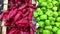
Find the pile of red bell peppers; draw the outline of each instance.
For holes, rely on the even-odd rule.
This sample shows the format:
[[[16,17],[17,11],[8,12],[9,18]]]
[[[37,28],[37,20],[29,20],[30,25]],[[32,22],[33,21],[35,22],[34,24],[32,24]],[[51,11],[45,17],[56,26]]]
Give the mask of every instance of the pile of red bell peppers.
[[[34,34],[34,33],[36,30],[34,24],[33,25],[32,20],[34,9],[37,7],[34,5],[32,5],[32,0],[8,0],[8,6],[9,4],[8,9],[7,11],[2,13],[0,16],[0,20],[2,20],[3,17],[6,21],[4,25],[7,26],[15,26],[12,28],[8,28],[7,33],[8,34]]]

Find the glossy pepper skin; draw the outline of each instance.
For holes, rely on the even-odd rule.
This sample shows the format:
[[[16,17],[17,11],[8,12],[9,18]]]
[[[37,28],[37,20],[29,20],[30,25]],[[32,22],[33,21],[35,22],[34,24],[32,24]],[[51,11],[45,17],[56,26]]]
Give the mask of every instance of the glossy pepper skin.
[[[17,30],[14,28],[12,28],[9,32],[8,34],[12,34]]]
[[[37,7],[35,5],[32,5],[32,0],[8,0],[8,8],[6,12],[4,12],[4,16],[3,17],[1,17],[1,19],[4,18],[6,21],[5,24],[3,25],[8,26],[8,29],[7,29],[7,34],[34,34],[34,32],[36,32],[35,25],[33,24],[33,22],[32,22],[33,13],[35,8]],[[1,15],[2,16],[2,15]],[[11,27],[12,26],[12,27]]]
[[[25,16],[29,15],[29,11],[27,11],[23,17],[27,17]]]
[[[9,13],[6,19],[6,20],[10,20],[11,15],[13,11],[13,8]]]
[[[24,19],[20,20],[15,23],[17,26],[23,27],[21,26],[26,27],[28,26],[28,20]],[[25,24],[25,25],[24,26],[24,24]]]
[[[33,14],[34,17],[37,24],[37,28],[36,26],[37,30],[36,33],[39,34],[59,34],[60,30],[60,7],[59,9],[60,5],[59,7],[60,3],[60,0],[36,0],[37,4],[38,4],[36,9]]]
[[[14,18],[14,21],[13,19],[12,25],[19,19],[22,14],[22,13],[23,12],[19,11]]]
[[[10,22],[8,21],[3,25],[8,26],[10,26]]]
[[[23,6],[19,7],[19,11],[20,10],[24,9],[27,5],[27,3]]]

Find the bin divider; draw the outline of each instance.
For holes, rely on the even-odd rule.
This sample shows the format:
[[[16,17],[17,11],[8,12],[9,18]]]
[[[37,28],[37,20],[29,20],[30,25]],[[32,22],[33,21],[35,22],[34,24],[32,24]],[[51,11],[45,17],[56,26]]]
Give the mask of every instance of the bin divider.
[[[2,26],[2,34],[6,34],[6,30],[7,28],[8,27],[4,26],[5,21],[6,22],[4,18],[3,18],[1,26]],[[5,13],[8,7],[8,0],[4,0],[3,3],[4,4],[3,6],[3,10]]]

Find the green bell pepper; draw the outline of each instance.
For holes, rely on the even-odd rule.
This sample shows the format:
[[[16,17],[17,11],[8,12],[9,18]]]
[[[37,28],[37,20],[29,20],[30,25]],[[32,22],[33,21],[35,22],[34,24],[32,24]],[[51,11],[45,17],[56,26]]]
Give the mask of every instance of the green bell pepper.
[[[60,17],[57,17],[57,21],[59,21],[60,23]]]
[[[38,22],[38,23],[40,27],[44,27],[44,23],[45,22],[42,21]]]
[[[52,26],[51,25],[49,26],[45,26],[45,29],[48,30],[52,30]]]
[[[53,15],[52,12],[53,11],[48,9],[46,13],[46,15],[51,16]]]
[[[57,8],[56,6],[52,8],[52,10],[57,11],[58,6]]]
[[[47,6],[47,8],[52,8],[53,6],[53,4],[52,3],[48,3]]]
[[[40,16],[41,21],[42,20],[46,20],[47,19],[47,15],[45,14],[44,14]]]
[[[56,5],[58,2],[55,0],[52,1],[53,5]]]
[[[55,21],[55,18],[53,17],[49,17],[47,18],[51,21]]]
[[[41,6],[47,6],[47,2],[41,2]]]
[[[54,11],[56,12],[53,12],[53,17],[58,17],[58,12]]]
[[[56,27],[60,27],[60,22],[55,22]]]
[[[60,30],[59,31],[58,29],[57,34],[60,34]]]
[[[39,13],[35,12],[33,13],[34,17],[37,17],[39,15],[37,14]]]
[[[50,34],[50,31],[48,30],[43,30],[43,34]]]
[[[52,31],[55,32],[59,31],[58,30],[58,28],[57,27],[53,27]]]
[[[51,24],[50,20],[45,20],[45,25],[47,25],[47,26]]]

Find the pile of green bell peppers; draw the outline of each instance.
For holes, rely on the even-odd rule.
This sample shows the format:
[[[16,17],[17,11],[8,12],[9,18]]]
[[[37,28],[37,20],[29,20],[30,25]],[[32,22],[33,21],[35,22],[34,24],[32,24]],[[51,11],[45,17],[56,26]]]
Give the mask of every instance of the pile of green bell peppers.
[[[60,34],[60,0],[36,0],[38,3],[38,5],[34,13],[33,14],[34,17],[36,21],[39,25],[39,26],[36,31],[36,34]]]

